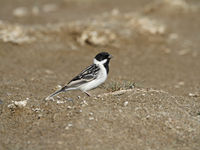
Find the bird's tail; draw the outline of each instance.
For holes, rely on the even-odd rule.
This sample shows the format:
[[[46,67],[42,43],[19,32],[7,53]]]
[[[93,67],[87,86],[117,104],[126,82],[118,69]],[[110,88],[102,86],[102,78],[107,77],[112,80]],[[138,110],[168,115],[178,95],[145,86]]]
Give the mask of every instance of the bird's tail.
[[[53,93],[44,99],[47,100],[48,100],[52,98],[56,95],[62,92],[65,92],[66,90],[66,86],[57,91]]]

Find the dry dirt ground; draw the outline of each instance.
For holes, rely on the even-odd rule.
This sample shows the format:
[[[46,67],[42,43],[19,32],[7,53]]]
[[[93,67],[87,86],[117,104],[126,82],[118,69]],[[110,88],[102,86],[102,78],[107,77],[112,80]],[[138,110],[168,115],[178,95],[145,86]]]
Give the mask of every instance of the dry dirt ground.
[[[0,150],[80,150],[131,150],[200,150],[200,36],[200,0],[194,0],[108,0],[30,0],[0,0],[0,124]],[[78,91],[63,93],[51,100],[45,102],[44,98],[70,80],[85,67],[91,64],[94,56],[101,51],[107,51],[115,57],[111,60],[109,77],[105,84],[90,92],[93,96],[89,97]]]

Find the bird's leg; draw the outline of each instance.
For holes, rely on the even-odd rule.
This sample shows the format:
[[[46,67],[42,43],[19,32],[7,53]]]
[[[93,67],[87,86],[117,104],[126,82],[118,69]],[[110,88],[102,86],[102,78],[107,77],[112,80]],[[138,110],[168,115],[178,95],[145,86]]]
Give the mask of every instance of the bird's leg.
[[[91,96],[88,92],[84,91],[84,92],[87,96],[91,97]]]

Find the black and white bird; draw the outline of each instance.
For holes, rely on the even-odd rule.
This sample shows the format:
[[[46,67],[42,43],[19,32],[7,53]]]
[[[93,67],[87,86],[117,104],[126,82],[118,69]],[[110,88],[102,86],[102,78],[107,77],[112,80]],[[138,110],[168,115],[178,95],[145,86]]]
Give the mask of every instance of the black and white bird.
[[[109,64],[110,60],[112,57],[113,56],[106,52],[102,52],[100,53],[99,53],[94,57],[93,64],[84,69],[81,73],[76,76],[66,85],[59,90],[47,97],[46,100],[53,98],[56,95],[62,92],[64,92],[72,90],[80,90],[90,96],[90,95],[87,91],[91,90],[97,87],[103,83],[104,83],[107,78],[109,71]]]

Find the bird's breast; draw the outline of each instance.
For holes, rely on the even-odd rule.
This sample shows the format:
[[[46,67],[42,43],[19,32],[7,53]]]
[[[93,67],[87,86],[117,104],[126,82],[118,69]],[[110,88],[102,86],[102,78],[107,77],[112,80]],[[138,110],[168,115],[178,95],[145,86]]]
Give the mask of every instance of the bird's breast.
[[[98,74],[97,78],[87,83],[86,83],[80,87],[80,90],[83,91],[88,91],[97,87],[103,83],[104,83],[107,78],[107,73],[105,68],[101,66],[100,65],[100,70]]]

